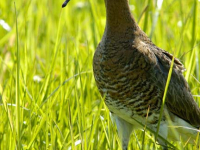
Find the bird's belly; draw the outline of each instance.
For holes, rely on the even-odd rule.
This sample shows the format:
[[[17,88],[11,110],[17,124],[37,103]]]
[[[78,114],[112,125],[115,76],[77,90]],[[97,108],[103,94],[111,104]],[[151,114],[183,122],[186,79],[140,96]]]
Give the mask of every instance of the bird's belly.
[[[168,115],[164,120],[161,120],[161,124],[166,124],[168,132],[168,138],[175,141],[178,141],[183,140],[181,141],[192,143],[190,144],[195,144],[195,142],[198,132],[200,132],[199,130],[195,128],[185,121],[177,116],[172,117],[175,119],[171,120]],[[157,123],[160,113],[154,113],[150,116],[148,116],[144,117],[139,115],[130,109],[128,108],[119,109],[116,104],[117,103],[111,103],[113,104],[108,103],[107,106],[111,112],[118,116],[119,117],[132,124],[134,129],[144,129],[145,126],[149,127],[147,128],[149,129],[155,132],[156,132],[157,128]],[[164,116],[166,116],[167,109],[165,107],[164,112]],[[200,138],[199,141],[200,143]]]
[[[144,118],[140,117],[141,116],[135,115],[133,117],[133,111],[127,108],[121,109],[118,108],[118,106],[117,108],[115,104],[106,104],[109,110],[116,115],[121,118],[122,118],[133,125],[134,127],[134,129],[139,129],[143,127],[137,122],[144,122]]]
[[[157,126],[157,124],[159,117],[159,112],[150,112],[149,113],[150,109],[148,106],[146,109],[142,110],[138,113],[137,110],[138,108],[129,107],[125,107],[121,102],[117,100],[112,100],[114,101],[105,101],[106,104],[109,110],[116,115],[130,123],[134,126],[134,129],[138,129],[139,128],[143,129],[144,127],[144,125],[148,125],[150,128],[153,127]]]
[[[162,100],[162,96],[157,93],[159,93],[157,90],[150,82],[146,81],[142,81],[138,80],[139,81],[133,81],[127,82],[127,84],[122,83],[124,82],[118,82],[118,84],[109,84],[109,81],[98,87],[103,87],[99,89],[103,97],[105,97],[105,102],[111,112],[119,113],[120,114],[124,114],[129,117],[134,117],[138,116],[142,119],[139,120],[145,120],[147,114],[150,119],[149,118],[149,122],[153,124],[156,123],[157,119],[157,114],[160,113],[160,109]]]

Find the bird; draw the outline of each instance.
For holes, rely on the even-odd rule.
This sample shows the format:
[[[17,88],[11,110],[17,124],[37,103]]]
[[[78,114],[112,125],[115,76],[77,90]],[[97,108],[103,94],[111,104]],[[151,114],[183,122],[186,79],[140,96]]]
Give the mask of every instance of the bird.
[[[117,125],[118,133],[122,143],[123,150],[127,150],[130,136],[133,130],[143,128],[141,124],[146,125],[153,131],[157,132],[157,129],[166,83],[172,59],[174,58],[174,61],[171,78],[167,93],[162,117],[160,122],[159,135],[165,139],[169,138],[173,140],[180,140],[180,137],[186,141],[189,139],[191,143],[195,144],[196,135],[199,131],[200,123],[200,109],[194,100],[189,87],[182,73],[185,71],[183,64],[171,54],[164,50],[156,46],[140,28],[133,17],[130,10],[128,0],[105,0],[106,14],[106,27],[102,38],[95,52],[93,60],[93,67],[94,77],[98,88],[102,96],[105,100],[105,103],[110,111]],[[164,149],[167,149],[167,142],[158,137],[158,142],[162,145]],[[178,126],[177,131],[178,135],[173,135],[172,129],[168,126]]]
[[[184,140],[197,145],[196,141],[196,136],[199,131],[200,125],[200,109],[199,107],[193,98],[188,84],[183,75],[185,69],[182,63],[170,53],[156,46],[140,28],[131,13],[129,6],[129,0],[104,0],[106,9],[106,24],[103,36],[94,54],[93,61],[93,71],[96,84],[117,126],[118,133],[123,150],[127,150],[131,133],[137,129],[143,129],[145,126],[154,133],[158,130],[159,135],[157,139],[158,143],[163,146],[163,149],[168,150],[167,141],[162,139],[170,139],[174,141]],[[160,116],[164,93],[169,72],[172,61],[173,61],[173,65],[171,77],[165,100],[162,116]],[[159,131],[158,129],[159,117],[161,117],[160,120]]]

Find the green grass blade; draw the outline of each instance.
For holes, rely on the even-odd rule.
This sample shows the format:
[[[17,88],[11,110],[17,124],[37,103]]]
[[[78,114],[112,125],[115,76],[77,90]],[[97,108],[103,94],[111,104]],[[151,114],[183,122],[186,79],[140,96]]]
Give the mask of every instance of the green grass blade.
[[[156,135],[155,136],[155,140],[157,140],[159,132],[161,120],[163,116],[164,109],[165,103],[166,98],[168,89],[170,83],[171,77],[173,70],[174,58],[173,56],[171,63],[167,79],[165,88],[163,97],[162,102],[160,113],[160,114],[157,127]]]
[[[16,5],[14,1],[15,12],[16,26],[16,34],[17,40],[16,44],[17,44],[16,50],[17,48],[16,55],[16,60],[17,58],[16,63],[17,63],[16,72],[16,121],[17,137],[17,149],[20,150],[21,150],[21,126],[20,128],[21,124],[21,120],[20,105],[20,87],[19,83],[20,77],[20,53],[19,48],[18,44],[19,46],[18,33],[18,29],[17,14]]]
[[[26,149],[30,149],[32,145],[38,134],[44,125],[46,121],[47,115],[44,115],[40,121],[40,122],[36,129],[30,142],[27,147],[23,147]]]

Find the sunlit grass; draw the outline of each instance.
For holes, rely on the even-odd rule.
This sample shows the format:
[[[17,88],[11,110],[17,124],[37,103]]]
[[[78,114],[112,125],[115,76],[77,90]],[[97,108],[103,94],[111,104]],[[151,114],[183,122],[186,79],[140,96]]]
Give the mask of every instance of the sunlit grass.
[[[92,149],[108,149],[113,150],[120,149],[120,145],[116,130],[116,126],[112,124],[108,110],[103,101],[98,91],[93,77],[92,64],[92,60],[95,49],[103,34],[105,23],[105,13],[104,0],[71,0],[65,9],[61,9],[62,0],[55,1],[51,0],[36,1],[24,0],[16,0],[17,22],[16,21],[14,2],[10,1],[0,1],[0,20],[3,20],[8,26],[6,26],[0,21],[0,121],[0,149],[7,149],[12,150],[16,149],[18,143],[25,149],[81,149],[85,150]],[[130,0],[132,13],[139,25],[151,38],[154,43],[160,47],[168,51],[181,60],[187,70],[184,74],[189,84],[195,100],[200,106],[200,77],[199,73],[200,45],[200,5],[198,0],[190,0],[186,1],[178,0],[173,0],[163,1],[162,6],[155,1],[146,0],[142,1],[134,0]],[[145,139],[142,131],[135,131],[131,137],[129,149],[161,149],[159,145],[155,144],[154,139],[150,132],[145,130]],[[185,143],[169,141],[173,145],[178,148],[195,149],[196,147]],[[18,36],[16,33],[16,24],[18,27]],[[17,98],[19,103],[16,103]]]

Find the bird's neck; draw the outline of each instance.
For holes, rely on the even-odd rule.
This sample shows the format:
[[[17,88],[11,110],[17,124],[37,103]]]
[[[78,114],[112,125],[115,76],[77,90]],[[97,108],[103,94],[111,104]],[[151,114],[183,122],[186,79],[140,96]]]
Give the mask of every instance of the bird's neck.
[[[131,14],[130,8],[129,7],[128,0],[105,0],[106,12],[106,31],[113,32],[111,33],[115,32],[119,33],[122,32],[128,28],[133,27],[133,28],[137,28],[137,25]]]

